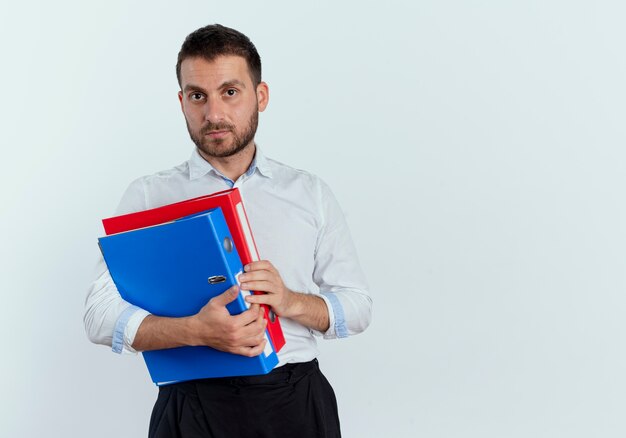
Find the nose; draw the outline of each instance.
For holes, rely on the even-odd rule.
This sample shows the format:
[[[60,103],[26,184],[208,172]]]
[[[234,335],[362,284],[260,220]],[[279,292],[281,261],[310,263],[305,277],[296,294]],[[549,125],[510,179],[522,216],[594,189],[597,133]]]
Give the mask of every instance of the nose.
[[[205,108],[205,120],[214,123],[218,123],[224,121],[225,117],[225,106],[221,99],[217,98],[217,99],[208,100]]]

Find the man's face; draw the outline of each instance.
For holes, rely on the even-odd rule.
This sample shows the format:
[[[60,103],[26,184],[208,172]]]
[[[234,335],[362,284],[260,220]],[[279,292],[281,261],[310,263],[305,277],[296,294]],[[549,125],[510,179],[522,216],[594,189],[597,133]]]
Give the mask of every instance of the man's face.
[[[268,88],[264,82],[254,87],[245,58],[227,55],[218,57],[210,62],[200,58],[186,58],[181,65],[181,89],[179,97],[189,133],[204,158],[233,156],[253,144],[258,122],[258,112],[264,110],[268,101]]]

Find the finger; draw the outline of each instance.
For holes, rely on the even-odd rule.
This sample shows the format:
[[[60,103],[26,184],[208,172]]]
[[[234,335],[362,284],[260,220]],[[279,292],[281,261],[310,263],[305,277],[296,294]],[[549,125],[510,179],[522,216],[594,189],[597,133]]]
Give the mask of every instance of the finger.
[[[267,321],[265,317],[265,309],[259,307],[259,316],[257,319],[258,322],[264,324],[266,324]]]
[[[263,309],[260,309],[258,319],[257,317],[256,321],[252,324],[259,328],[262,334],[264,332],[267,325],[267,320],[265,317],[265,313]]]
[[[251,271],[244,274],[239,275],[238,279],[240,283],[252,281],[269,281],[274,278],[274,274],[266,270],[257,270],[255,271]]]
[[[267,340],[263,339],[260,344],[257,345],[252,347],[245,347],[241,348],[239,354],[249,357],[252,357],[260,355],[264,350]]]
[[[259,309],[259,311],[261,311],[260,307],[261,306],[257,304],[253,304],[248,308],[253,310],[255,309]]]
[[[243,290],[256,291],[270,293],[274,293],[277,289],[276,285],[273,281],[261,280],[256,280],[252,281],[248,281],[241,283],[241,287]]]
[[[268,294],[262,294],[258,295],[249,295],[245,297],[246,302],[247,302],[253,305],[263,304],[270,305],[271,307],[272,300],[272,296]]]
[[[272,263],[267,260],[262,260],[260,261],[255,261],[248,264],[244,266],[244,271],[247,272],[263,270],[271,271],[275,270],[274,265],[273,267]]]
[[[249,309],[245,311],[240,314],[233,316],[233,319],[236,325],[241,326],[246,326],[255,321],[258,317],[261,312],[259,305],[253,306]]]
[[[266,333],[266,324],[264,320],[256,321],[246,326],[237,329],[236,335],[233,334],[233,338],[229,343],[232,349],[237,349],[245,347],[253,347],[259,345],[265,337]]]
[[[250,346],[256,345],[264,338],[266,326],[267,324],[264,318],[260,320],[254,321],[254,322],[240,329],[239,333],[241,337],[239,341],[239,345]]]
[[[239,293],[239,285],[235,285],[230,288],[221,294],[214,297],[209,301],[213,303],[224,307],[228,304],[233,301],[238,297]]]

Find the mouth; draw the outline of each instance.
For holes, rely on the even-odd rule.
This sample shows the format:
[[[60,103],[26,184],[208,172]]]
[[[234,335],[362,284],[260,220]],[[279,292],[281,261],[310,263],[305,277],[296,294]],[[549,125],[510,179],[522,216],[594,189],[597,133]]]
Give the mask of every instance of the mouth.
[[[230,131],[228,130],[213,130],[215,131],[210,131],[205,134],[207,136],[214,139],[222,138],[226,136]]]

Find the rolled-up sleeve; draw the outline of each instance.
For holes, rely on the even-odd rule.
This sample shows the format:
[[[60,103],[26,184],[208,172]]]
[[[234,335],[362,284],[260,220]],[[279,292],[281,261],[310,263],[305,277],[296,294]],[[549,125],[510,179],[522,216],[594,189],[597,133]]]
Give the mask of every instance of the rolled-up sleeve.
[[[85,330],[90,341],[96,343],[110,346],[115,353],[136,353],[132,346],[137,331],[142,321],[149,313],[144,310],[130,304],[122,298],[108,270],[102,255],[100,255],[94,274],[95,279],[91,284],[85,301],[84,318]],[[139,179],[130,184],[123,197],[117,209],[117,215],[145,209],[146,204],[142,181]]]
[[[370,324],[372,312],[372,301],[365,276],[360,266],[356,250],[343,213],[334,196],[326,184],[320,181],[319,192],[321,226],[316,246],[313,280],[318,286],[322,297],[328,306],[330,326],[326,333],[317,333],[328,339],[341,338],[357,334],[365,330]]]

